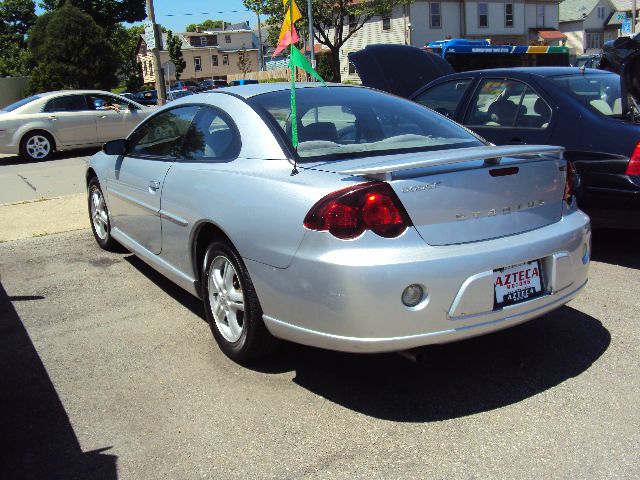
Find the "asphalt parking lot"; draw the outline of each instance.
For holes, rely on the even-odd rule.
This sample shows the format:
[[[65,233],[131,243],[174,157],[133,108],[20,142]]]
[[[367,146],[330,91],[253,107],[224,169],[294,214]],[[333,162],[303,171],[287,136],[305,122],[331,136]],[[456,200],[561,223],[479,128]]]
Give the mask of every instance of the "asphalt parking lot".
[[[164,279],[130,253],[107,253],[96,246],[87,224],[85,229],[53,229],[51,234],[36,233],[0,243],[0,405],[3,411],[0,478],[160,479],[439,478],[640,478],[640,376],[638,369],[640,346],[640,235],[626,232],[597,232],[594,241],[594,257],[588,287],[576,300],[547,316],[512,329],[468,341],[420,350],[419,364],[395,354],[357,356],[286,344],[275,356],[246,368],[232,363],[216,348],[198,300]],[[20,176],[2,176],[12,168],[23,171],[31,166],[0,159],[0,177],[3,191]],[[40,166],[52,179],[62,175],[57,165],[74,164],[74,157],[65,157]],[[81,162],[63,174],[83,188]],[[12,206],[0,205],[0,220],[7,217]],[[66,201],[80,194],[53,191]]]

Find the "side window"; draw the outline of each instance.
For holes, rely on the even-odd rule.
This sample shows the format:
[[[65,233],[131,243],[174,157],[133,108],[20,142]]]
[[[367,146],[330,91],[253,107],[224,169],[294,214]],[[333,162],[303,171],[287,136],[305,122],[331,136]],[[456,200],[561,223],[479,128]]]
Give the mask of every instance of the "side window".
[[[437,85],[424,92],[413,100],[448,117],[453,117],[459,103],[471,82],[471,79],[458,79]]]
[[[195,121],[189,130],[184,142],[183,149],[184,158],[188,160],[201,161],[213,161],[230,160],[236,158],[240,152],[241,146],[240,136],[236,126],[228,115],[217,108],[209,107],[204,107],[200,111]]]
[[[464,124],[470,126],[513,127],[520,110],[523,95],[527,87],[523,83],[511,80],[499,79],[485,79],[481,83],[472,100]]]
[[[121,110],[126,110],[130,104],[122,97],[118,97],[109,95],[97,94],[86,95],[91,109],[100,110],[114,109]]]
[[[88,108],[85,97],[81,95],[68,95],[51,99],[44,107],[44,112],[68,112],[85,111],[94,108]]]
[[[128,154],[132,156],[177,157],[180,152],[184,138],[198,110],[199,106],[186,106],[165,111],[151,118],[136,129],[131,135],[128,142]]]
[[[522,128],[547,128],[551,119],[551,109],[547,103],[534,91],[528,86],[525,91],[518,111],[518,115],[515,123],[515,127]]]

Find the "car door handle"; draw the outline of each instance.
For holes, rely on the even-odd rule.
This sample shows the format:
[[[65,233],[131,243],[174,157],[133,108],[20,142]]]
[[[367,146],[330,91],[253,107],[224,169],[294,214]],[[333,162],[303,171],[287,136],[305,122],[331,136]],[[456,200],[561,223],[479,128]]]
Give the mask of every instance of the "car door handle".
[[[57,117],[55,116],[49,116],[48,119],[52,121],[56,121],[57,119]]]
[[[512,138],[509,143],[512,144],[525,144],[526,142],[519,138]]]
[[[98,118],[105,119],[103,118],[107,118],[107,115],[100,115]]]
[[[153,190],[156,190],[160,188],[160,182],[158,181],[151,180],[149,183],[149,188]]]

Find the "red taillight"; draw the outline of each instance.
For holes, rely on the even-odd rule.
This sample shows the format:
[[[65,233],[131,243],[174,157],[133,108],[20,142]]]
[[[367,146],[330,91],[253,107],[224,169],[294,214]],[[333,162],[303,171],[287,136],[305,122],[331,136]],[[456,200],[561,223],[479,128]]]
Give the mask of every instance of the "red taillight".
[[[329,194],[316,203],[305,217],[304,226],[309,229],[320,231],[328,231],[337,238],[344,239],[352,239],[358,237],[366,230],[370,230],[380,236],[387,238],[397,237],[404,232],[411,223],[399,200],[388,183],[372,182],[354,186]]]
[[[625,172],[626,175],[640,175],[640,143],[639,141],[633,152]]]
[[[571,204],[573,199],[573,193],[574,173],[574,169],[571,162],[567,161],[566,168],[566,177],[564,193],[564,200],[569,204]]]

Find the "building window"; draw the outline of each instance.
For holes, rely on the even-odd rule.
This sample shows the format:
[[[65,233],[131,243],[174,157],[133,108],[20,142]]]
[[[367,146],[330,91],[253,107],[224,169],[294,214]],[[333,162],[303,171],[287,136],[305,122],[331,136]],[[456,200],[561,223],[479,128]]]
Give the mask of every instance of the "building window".
[[[356,74],[356,70],[354,66],[351,62],[348,62],[348,73],[349,75],[353,75]]]
[[[596,32],[591,33],[587,32],[586,39],[587,49],[598,49],[602,48],[602,33]]]
[[[430,28],[441,28],[441,2],[431,2],[429,6],[430,12]]]
[[[386,31],[391,29],[391,15],[392,14],[388,13],[382,15],[382,31]]]
[[[348,17],[349,28],[349,32],[351,32],[356,29],[357,25],[357,19],[356,15],[352,14],[351,13]]]
[[[506,3],[505,6],[505,27],[509,28],[514,26],[514,16],[513,12],[514,8],[514,4],[510,3]]]
[[[482,27],[483,28],[488,27],[488,4],[486,3],[478,3],[478,27]]]
[[[600,19],[604,19],[605,17],[605,7],[603,6],[599,6],[597,9],[597,17]]]
[[[148,64],[148,71],[150,76],[154,76],[153,62],[151,61],[149,61]]]
[[[206,46],[207,44],[207,37],[203,36],[204,37],[200,37],[200,42],[201,46]]]
[[[199,57],[194,57],[194,63],[195,71],[197,72],[202,70],[202,68],[201,57],[197,56]]]
[[[537,4],[539,5],[536,5],[536,14],[537,21],[536,26],[539,27],[544,27],[545,25],[545,5],[541,4]]]
[[[225,35],[225,43],[231,43],[231,35]]]
[[[218,66],[218,55],[212,55],[212,66]]]
[[[222,56],[223,64],[224,65],[229,65],[229,59],[228,54],[227,56],[226,54]]]

